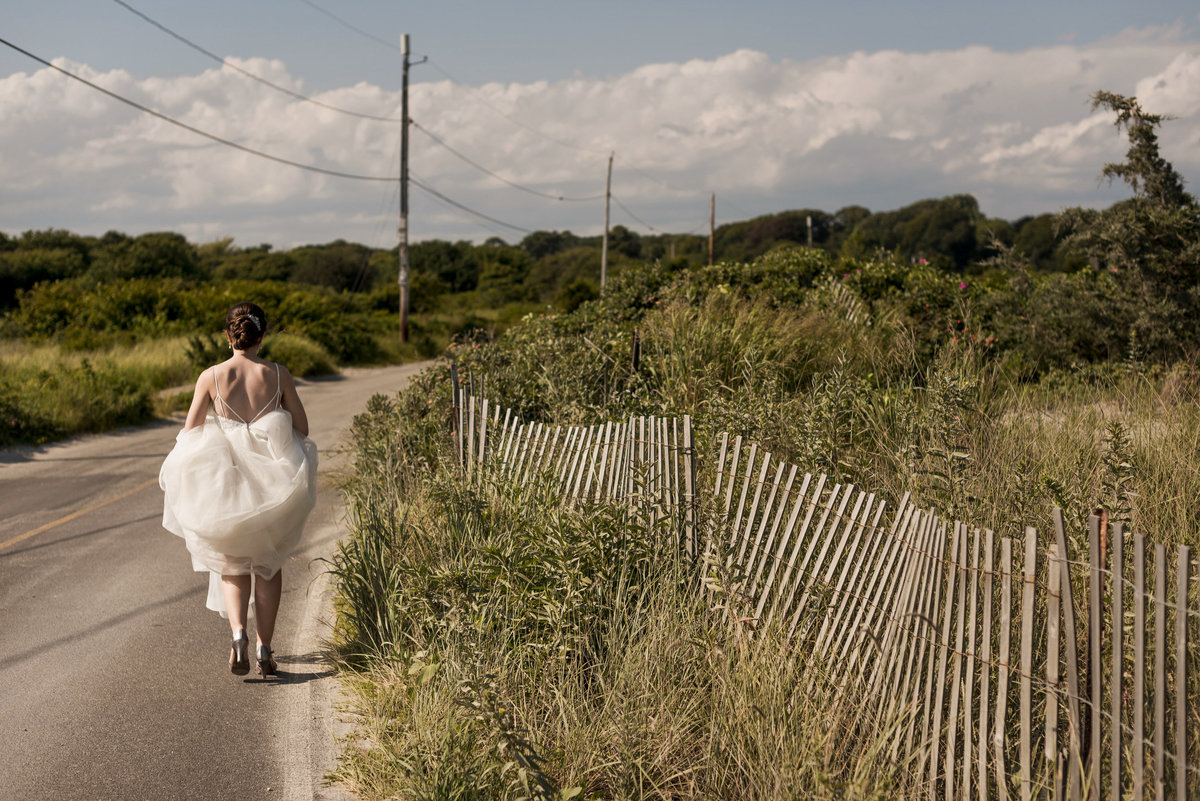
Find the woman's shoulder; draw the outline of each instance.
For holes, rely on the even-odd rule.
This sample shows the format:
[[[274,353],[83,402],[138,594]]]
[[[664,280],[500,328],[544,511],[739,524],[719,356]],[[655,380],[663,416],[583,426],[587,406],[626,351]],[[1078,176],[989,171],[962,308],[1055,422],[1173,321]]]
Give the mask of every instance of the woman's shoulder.
[[[294,383],[293,377],[287,367],[280,363],[276,362],[274,363],[274,368],[279,376],[281,382]]]

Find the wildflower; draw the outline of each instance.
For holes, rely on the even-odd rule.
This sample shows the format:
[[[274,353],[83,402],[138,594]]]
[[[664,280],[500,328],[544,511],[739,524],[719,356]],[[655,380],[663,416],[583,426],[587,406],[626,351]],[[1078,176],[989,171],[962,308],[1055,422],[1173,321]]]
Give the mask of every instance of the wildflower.
[[[928,263],[927,259],[922,258],[920,259],[916,262],[920,265],[927,265]]]
[[[965,290],[967,287],[967,283],[965,282],[960,282],[958,286],[960,290]]]

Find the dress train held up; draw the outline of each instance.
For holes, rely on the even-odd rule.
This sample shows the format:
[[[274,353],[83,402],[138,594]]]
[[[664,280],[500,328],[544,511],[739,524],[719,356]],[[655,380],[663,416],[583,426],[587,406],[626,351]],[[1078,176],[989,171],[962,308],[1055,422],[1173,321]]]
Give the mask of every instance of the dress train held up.
[[[220,575],[254,575],[271,579],[297,548],[307,516],[316,502],[317,445],[293,429],[291,413],[279,406],[280,390],[261,412],[246,422],[221,399],[218,385],[217,392],[222,408],[238,419],[210,412],[204,424],[180,432],[160,471],[159,483],[165,494],[162,526],[185,540],[195,570],[211,572],[207,607],[226,617]]]

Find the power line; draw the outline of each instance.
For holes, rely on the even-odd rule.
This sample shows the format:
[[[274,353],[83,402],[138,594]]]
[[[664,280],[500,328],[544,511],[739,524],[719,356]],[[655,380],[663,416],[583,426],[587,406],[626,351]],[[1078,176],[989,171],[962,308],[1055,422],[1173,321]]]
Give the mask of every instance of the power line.
[[[29,52],[0,37],[0,43],[64,75],[131,107],[169,123],[216,142],[252,155],[312,172],[348,179],[370,181],[399,181],[399,176],[375,176],[350,173],[305,164],[257,150],[194,127],[104,88]]]
[[[576,202],[597,200],[604,198],[603,194],[581,197],[569,197],[540,191],[514,182],[484,167],[452,147],[442,139],[411,119],[410,124],[415,128],[419,130],[458,158],[480,171],[518,190],[534,195],[558,201]]]
[[[532,233],[531,229],[526,228],[512,224],[478,211],[454,200],[409,174],[410,182],[427,193],[447,203],[476,217],[522,233]]]
[[[474,220],[474,224],[498,236],[506,233],[501,229],[481,220]],[[455,207],[430,194],[428,197],[437,204],[449,209],[453,212],[457,211]],[[460,217],[462,215],[455,215]]]
[[[354,111],[331,105],[283,87],[229,62],[224,58],[194,42],[150,17],[122,0],[112,0],[117,4],[167,34],[191,48],[222,65],[238,72],[268,87],[298,100],[304,101],[332,111],[364,119],[398,123],[402,122],[401,118],[373,115]]]
[[[402,52],[402,48],[397,45],[360,28],[345,20],[315,3],[308,0],[301,0],[299,1],[332,19],[347,28],[351,30],[375,41],[398,52]]]
[[[681,190],[655,177],[635,166],[630,165],[626,165],[628,169],[632,170],[651,181],[660,185],[669,190],[677,192]]]
[[[196,128],[106,89],[54,64],[0,37],[0,43],[56,71],[112,98],[154,117],[231,148],[272,161],[312,172],[348,179],[370,181],[400,181],[399,176],[372,176],[349,173],[305,164],[254,149]],[[511,224],[477,211],[449,197],[430,186],[410,176],[409,180],[423,190],[466,212],[519,232],[530,233],[531,229]]]
[[[602,155],[610,151],[580,146],[549,135],[506,113],[490,102],[478,91],[455,77],[433,60],[426,57],[427,64],[453,83],[465,89],[483,105],[507,121],[545,140],[566,148],[582,152]],[[546,193],[517,184],[480,165],[450,146],[431,132],[410,120],[410,123],[421,130],[456,156],[477,169],[518,190],[560,201],[581,201],[598,199],[604,196],[569,198]],[[349,29],[394,50],[403,51],[398,46],[352,24],[310,0],[299,1],[329,17]],[[680,191],[667,183],[634,166],[629,168],[651,181],[673,191]],[[613,195],[613,200],[632,218],[651,231],[657,230],[635,214]],[[506,227],[526,230],[505,223]]]
[[[627,215],[648,229],[652,232],[657,232],[657,230],[651,225],[643,220],[634,213],[614,195],[611,195],[612,200],[622,209],[626,212]]]
[[[582,152],[597,154],[604,154],[609,151],[583,147],[558,139],[528,125],[501,110],[487,100],[472,87],[460,81],[431,59],[426,63],[452,82],[464,88],[476,97],[476,99],[495,113],[512,123],[546,140],[567,148]],[[354,25],[310,0],[299,0],[299,1],[334,20],[345,27],[393,50],[401,51],[400,47]]]

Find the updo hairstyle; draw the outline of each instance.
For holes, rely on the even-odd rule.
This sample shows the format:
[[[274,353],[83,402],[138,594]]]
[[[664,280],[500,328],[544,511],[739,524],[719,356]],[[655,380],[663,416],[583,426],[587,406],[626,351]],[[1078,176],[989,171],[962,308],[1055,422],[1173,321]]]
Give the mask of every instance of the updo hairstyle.
[[[225,329],[231,340],[233,349],[244,350],[261,342],[267,330],[266,314],[261,307],[254,303],[248,302],[241,302],[230,308],[227,314]]]

